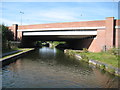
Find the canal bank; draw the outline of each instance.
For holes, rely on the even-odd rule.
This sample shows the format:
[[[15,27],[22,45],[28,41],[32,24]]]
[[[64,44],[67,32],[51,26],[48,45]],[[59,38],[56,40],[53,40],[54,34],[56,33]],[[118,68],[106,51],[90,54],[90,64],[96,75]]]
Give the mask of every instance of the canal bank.
[[[96,60],[94,60],[90,58],[86,55],[85,54],[83,55],[78,54],[78,53],[82,53],[84,52],[80,50],[76,50],[66,49],[65,48],[64,53],[70,56],[73,56],[79,60],[86,62],[95,66],[99,68],[108,72],[117,76],[120,76],[120,68],[112,66],[113,65],[110,65],[107,63]]]
[[[105,72],[99,69],[89,65],[88,63],[82,62],[73,57],[69,57],[62,51],[58,49],[54,48],[43,47],[41,48],[35,49],[35,50],[31,52],[26,55],[15,60],[14,62],[7,65],[2,68],[2,84],[3,88],[117,88],[120,86],[119,83],[120,78],[111,74],[107,72]]]
[[[1,59],[0,57],[0,63],[2,63],[2,67],[3,66],[12,62],[16,59],[22,56],[23,55],[24,55],[29,52],[34,50],[34,48],[23,48],[18,50],[5,53],[4,52]]]

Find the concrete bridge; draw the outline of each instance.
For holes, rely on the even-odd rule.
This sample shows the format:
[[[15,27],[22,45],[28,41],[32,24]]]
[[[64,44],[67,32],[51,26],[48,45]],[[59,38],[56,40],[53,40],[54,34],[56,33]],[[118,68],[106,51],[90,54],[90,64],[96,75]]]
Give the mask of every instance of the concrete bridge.
[[[115,18],[113,17],[108,17],[104,20],[90,21],[74,22],[56,23],[43,24],[31,25],[26,25],[18,26],[17,24],[13,24],[15,25],[9,27],[14,34],[14,38],[15,40],[19,40],[22,42],[23,46],[29,46],[34,44],[32,43],[39,40],[54,41],[64,41],[68,42],[71,46],[77,48],[77,49],[88,48],[89,51],[95,52],[99,52],[104,49],[106,48],[107,49],[114,47],[120,47],[120,20],[113,19]]]

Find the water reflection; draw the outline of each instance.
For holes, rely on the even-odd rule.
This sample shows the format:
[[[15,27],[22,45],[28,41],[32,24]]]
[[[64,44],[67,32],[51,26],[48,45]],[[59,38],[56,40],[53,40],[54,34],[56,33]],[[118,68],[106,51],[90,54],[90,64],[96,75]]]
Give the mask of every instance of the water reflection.
[[[48,59],[53,58],[54,58],[56,54],[56,49],[55,48],[51,49],[51,48],[44,47],[41,49],[39,49],[39,56],[43,59],[50,58]]]
[[[3,68],[3,87],[10,88],[10,87],[23,88],[54,88],[52,87],[61,88],[95,88],[95,87],[99,88],[106,87],[104,88],[109,88],[118,87],[118,80],[119,78],[112,75],[106,72],[104,72],[86,63],[76,60],[75,58],[66,56],[63,52],[57,49],[52,49],[45,47],[42,48],[37,50],[36,50],[23,57],[20,58],[14,62],[4,67]]]

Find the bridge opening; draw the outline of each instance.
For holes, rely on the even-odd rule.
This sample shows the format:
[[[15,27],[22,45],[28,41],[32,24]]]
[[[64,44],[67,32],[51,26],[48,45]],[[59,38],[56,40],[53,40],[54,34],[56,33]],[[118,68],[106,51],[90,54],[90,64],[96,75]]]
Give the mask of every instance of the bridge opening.
[[[24,47],[28,48],[47,46],[51,46],[49,47],[53,46],[57,48],[64,49],[70,49],[83,50],[81,49],[85,48],[89,49],[94,39],[96,39],[96,35],[66,35],[68,36],[64,35],[47,35],[33,36],[29,35],[31,36],[23,36],[21,46]]]

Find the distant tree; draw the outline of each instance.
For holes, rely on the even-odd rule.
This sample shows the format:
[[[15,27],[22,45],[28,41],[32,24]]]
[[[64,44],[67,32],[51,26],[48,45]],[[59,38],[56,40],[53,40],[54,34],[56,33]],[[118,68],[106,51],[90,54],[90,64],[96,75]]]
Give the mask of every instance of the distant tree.
[[[13,32],[9,30],[7,26],[3,25],[0,25],[0,30],[2,33],[2,45],[5,49],[6,45],[8,46],[9,46],[9,40],[10,41],[14,40],[14,36]],[[8,45],[7,45],[7,44],[8,44]]]
[[[1,25],[2,33],[2,37],[3,41],[7,41],[6,40],[10,41],[14,40],[14,36],[13,32],[9,30],[7,26]]]

